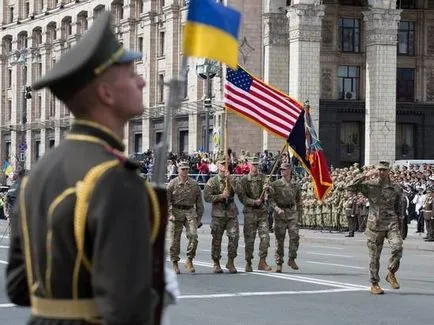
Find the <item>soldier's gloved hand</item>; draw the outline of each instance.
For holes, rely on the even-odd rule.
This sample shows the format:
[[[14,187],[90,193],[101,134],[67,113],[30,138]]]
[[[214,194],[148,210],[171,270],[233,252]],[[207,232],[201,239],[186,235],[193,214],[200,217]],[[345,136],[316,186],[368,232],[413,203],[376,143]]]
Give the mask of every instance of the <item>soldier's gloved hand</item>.
[[[228,192],[227,188],[225,188],[222,194],[222,195],[224,198],[228,198],[229,196],[229,190]]]
[[[171,215],[170,215],[168,219],[170,221],[175,221],[175,216]]]

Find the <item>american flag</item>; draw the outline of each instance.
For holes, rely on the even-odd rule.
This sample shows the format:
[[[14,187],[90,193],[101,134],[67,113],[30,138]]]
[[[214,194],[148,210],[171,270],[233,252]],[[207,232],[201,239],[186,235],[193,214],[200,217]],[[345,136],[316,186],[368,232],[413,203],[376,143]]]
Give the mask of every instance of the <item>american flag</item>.
[[[224,96],[225,106],[230,109],[257,123],[264,128],[278,136],[287,140],[295,124],[303,111],[303,107],[298,102],[278,91],[272,88],[240,67],[236,70],[227,67]]]

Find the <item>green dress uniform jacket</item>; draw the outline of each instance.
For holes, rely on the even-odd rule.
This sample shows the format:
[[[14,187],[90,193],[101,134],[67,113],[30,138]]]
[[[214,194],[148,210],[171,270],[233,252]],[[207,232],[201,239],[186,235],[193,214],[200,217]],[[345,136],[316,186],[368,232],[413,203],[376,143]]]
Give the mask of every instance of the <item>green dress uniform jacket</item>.
[[[152,288],[152,240],[155,235],[155,224],[150,216],[153,206],[148,194],[150,190],[138,174],[137,165],[120,154],[124,149],[122,142],[109,130],[92,122],[76,120],[64,141],[56,148],[46,153],[23,180],[18,193],[15,215],[12,219],[11,240],[7,270],[7,293],[12,302],[21,306],[31,306],[32,314],[28,324],[75,324],[136,325],[152,324],[152,311],[155,304],[155,292]]]

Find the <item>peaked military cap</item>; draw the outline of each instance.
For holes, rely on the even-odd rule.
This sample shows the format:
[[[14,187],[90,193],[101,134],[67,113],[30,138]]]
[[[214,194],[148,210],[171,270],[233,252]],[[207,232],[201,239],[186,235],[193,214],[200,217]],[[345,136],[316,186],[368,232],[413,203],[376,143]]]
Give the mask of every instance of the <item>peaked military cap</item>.
[[[180,161],[178,165],[178,168],[183,169],[189,169],[190,167],[188,161]]]
[[[385,161],[381,161],[377,164],[376,168],[377,166],[377,169],[384,169],[388,170],[390,169],[390,165],[389,162]]]
[[[98,16],[89,29],[79,41],[70,50],[66,52],[48,73],[32,85],[32,89],[36,90],[48,87],[55,96],[63,101],[69,99],[81,89],[112,66],[115,64],[123,64],[132,62],[141,58],[142,54],[138,52],[127,51],[118,41],[112,30],[110,12],[106,11]]]

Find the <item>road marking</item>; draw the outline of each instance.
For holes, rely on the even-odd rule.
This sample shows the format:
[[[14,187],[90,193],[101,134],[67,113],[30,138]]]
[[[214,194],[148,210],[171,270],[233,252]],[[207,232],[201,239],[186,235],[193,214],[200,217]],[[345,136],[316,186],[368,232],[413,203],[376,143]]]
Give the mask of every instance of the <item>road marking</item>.
[[[348,265],[339,264],[331,263],[320,262],[314,261],[303,261],[306,263],[315,264],[324,265],[335,266],[348,268],[359,269],[365,269],[365,267],[352,266]]]
[[[0,246],[0,249],[8,249],[11,247],[9,246]]]
[[[0,264],[4,264],[6,265],[9,263],[6,261],[0,260]]]
[[[4,303],[6,304],[0,304],[0,308],[5,308],[16,307],[16,305],[8,303]]]
[[[366,289],[350,288],[342,288],[340,289],[313,290],[299,291],[285,291],[263,292],[248,292],[226,293],[217,294],[191,295],[182,295],[177,298],[181,299],[201,299],[218,298],[241,297],[262,296],[285,295],[313,294],[327,293],[346,292],[363,291]]]
[[[316,252],[312,252],[306,251],[308,252],[304,252],[302,253],[313,255],[327,256],[334,257],[340,257],[349,258],[353,258],[353,256],[348,255],[336,254],[324,253]]]
[[[304,246],[308,247],[317,248],[332,249],[337,250],[341,250],[345,249],[341,247],[329,246],[312,245],[305,244]]]
[[[259,271],[249,272],[239,271],[239,273],[243,273],[253,275],[257,275],[275,278],[279,279],[290,280],[294,281],[320,285],[327,286],[335,287],[343,289],[361,289],[366,290],[370,287],[361,285],[326,280],[315,278],[299,276],[289,274],[281,273],[272,273],[264,271]],[[205,267],[212,268],[214,264],[199,261],[195,261],[194,264]],[[185,262],[185,260],[180,260],[181,263]]]

